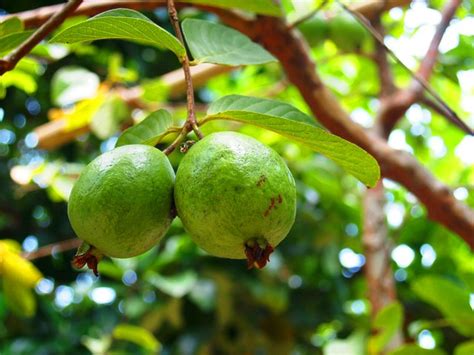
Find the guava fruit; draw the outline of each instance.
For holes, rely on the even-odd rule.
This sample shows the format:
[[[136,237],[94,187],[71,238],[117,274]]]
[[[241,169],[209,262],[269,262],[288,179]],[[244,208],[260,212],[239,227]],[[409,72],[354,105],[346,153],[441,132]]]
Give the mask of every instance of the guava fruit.
[[[368,38],[368,33],[364,27],[355,19],[350,14],[341,14],[336,16],[329,21],[329,37],[339,49],[349,52],[360,49],[365,40]]]
[[[265,266],[271,252],[287,235],[295,220],[296,206],[296,191],[294,179],[283,159],[273,150],[251,137],[236,132],[221,132],[209,135],[193,145],[182,160],[177,170],[174,196],[177,213],[186,229],[198,246],[214,256],[236,259],[247,259],[249,268],[254,267],[260,268]]]
[[[73,229],[79,238],[86,242],[86,247],[79,250],[73,262],[74,266],[81,267],[86,264],[96,272],[97,263],[102,255],[120,258],[127,258],[142,254],[158,243],[167,231],[174,216],[172,211],[175,174],[166,155],[154,147],[143,145],[126,145],[100,155],[86,167],[75,184],[71,192],[68,205],[68,216]]]
[[[326,20],[323,16],[317,14],[297,26],[297,27],[301,32],[310,46],[313,47],[320,44],[325,40],[328,35],[329,28],[328,24]]]

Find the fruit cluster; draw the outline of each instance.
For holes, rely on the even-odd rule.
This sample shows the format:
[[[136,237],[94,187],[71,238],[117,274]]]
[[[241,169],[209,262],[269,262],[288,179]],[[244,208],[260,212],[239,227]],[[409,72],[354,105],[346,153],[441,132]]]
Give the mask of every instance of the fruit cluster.
[[[83,267],[86,263],[97,275],[97,264],[102,256],[125,258],[140,255],[154,246],[165,234],[176,215],[181,219],[185,228],[197,245],[212,255],[236,259],[247,259],[249,268],[265,266],[273,249],[285,238],[294,222],[296,210],[296,194],[295,181],[283,159],[274,151],[253,138],[234,132],[222,132],[209,135],[192,146],[181,161],[176,176],[166,155],[154,147],[143,145],[126,145],[103,154],[91,162],[85,169],[74,186],[69,200],[68,213],[71,224],[78,237],[85,242],[74,258],[73,263],[76,267]]]

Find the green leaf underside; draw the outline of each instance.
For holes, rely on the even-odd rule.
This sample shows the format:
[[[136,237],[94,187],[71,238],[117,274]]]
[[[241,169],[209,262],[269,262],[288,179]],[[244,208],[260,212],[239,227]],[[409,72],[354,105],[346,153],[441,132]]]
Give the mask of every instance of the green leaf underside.
[[[24,42],[25,40],[29,38],[34,31],[32,30],[30,31],[16,32],[8,34],[2,37],[0,37],[0,55],[4,55],[16,48]]]
[[[125,9],[116,9],[105,12],[78,24],[71,26],[58,34],[50,40],[50,42],[71,44],[74,43],[106,39],[121,39],[128,40],[142,44],[151,45],[163,49],[168,49],[174,52],[181,60],[185,55],[185,49],[177,38],[164,29],[157,25],[140,13],[136,11]]]
[[[166,133],[167,129],[172,125],[173,120],[169,112],[163,109],[161,109],[150,114],[142,121],[136,125],[125,130],[121,135],[116,143],[116,147],[131,144],[142,144],[154,146],[159,143]]]
[[[273,16],[281,16],[282,12],[279,6],[272,0],[188,0],[185,2],[191,3],[207,5],[223,8],[232,9],[239,9],[259,14]]]
[[[230,95],[222,98],[212,103],[208,110],[208,114],[202,121],[223,119],[252,124],[273,131],[293,140],[301,143],[333,160],[349,173],[368,186],[373,187],[380,177],[380,171],[377,161],[369,154],[361,148],[308,122],[308,116],[290,105],[278,101],[235,95]]]
[[[251,41],[248,37],[237,31],[228,27],[218,24],[203,20],[193,19],[185,19],[182,24],[183,32],[190,50],[195,60],[199,62],[203,62],[236,66],[240,65],[261,64],[278,61],[272,55],[259,45]]]

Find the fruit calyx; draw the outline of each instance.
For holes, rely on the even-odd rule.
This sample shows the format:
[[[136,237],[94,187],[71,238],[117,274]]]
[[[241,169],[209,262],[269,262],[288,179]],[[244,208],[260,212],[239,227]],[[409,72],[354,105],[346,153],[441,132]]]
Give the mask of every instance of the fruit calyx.
[[[75,255],[72,260],[72,266],[77,269],[81,269],[86,265],[91,270],[92,270],[95,276],[99,276],[98,269],[98,264],[103,257],[104,256],[99,250],[83,241],[83,243],[79,247]]]
[[[247,263],[248,269],[255,267],[259,269],[263,268],[270,260],[269,257],[274,250],[272,246],[263,238],[254,238],[245,242],[245,254],[247,258]]]

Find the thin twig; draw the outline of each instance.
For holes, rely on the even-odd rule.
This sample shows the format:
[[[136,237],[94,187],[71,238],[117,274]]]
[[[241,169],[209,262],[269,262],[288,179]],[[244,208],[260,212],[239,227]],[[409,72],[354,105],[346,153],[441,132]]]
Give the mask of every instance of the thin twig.
[[[204,137],[200,130],[197,123],[194,108],[194,92],[190,68],[189,59],[186,52],[181,61],[185,77],[187,97],[187,119],[185,124],[184,124],[182,133],[177,138],[184,138],[192,129],[200,140]],[[173,27],[180,42],[185,46],[183,35],[181,30],[177,13],[173,0],[167,0],[168,11],[170,20]],[[176,147],[174,143],[165,150],[167,154],[170,154]]]
[[[78,248],[82,244],[82,240],[75,238],[70,239],[66,240],[60,242],[54,243],[44,246],[33,252],[26,253],[26,252],[21,255],[28,260],[34,260],[40,258],[49,256],[56,253],[60,253]]]
[[[298,19],[287,27],[290,29],[293,29],[301,24],[306,21],[310,19],[314,16],[327,4],[329,0],[323,0],[319,6],[317,7],[312,11]]]
[[[352,10],[348,7],[342,3],[338,1],[341,6],[354,17],[369,31],[376,41],[380,43],[394,60],[399,64],[420,84],[422,88],[426,91],[448,111],[450,112],[450,114],[459,118],[455,111],[449,107],[449,106],[436,92],[430,85],[424,77],[419,74],[414,72],[400,60],[396,54],[385,44],[384,39],[373,27],[367,19],[362,15]]]
[[[77,9],[82,2],[82,0],[70,0],[64,7],[47,21],[31,36],[16,49],[4,58],[0,60],[0,75],[15,68],[16,64],[25,56],[53,30],[58,27],[61,23]]]
[[[474,135],[474,130],[471,128],[462,120],[457,116],[452,114],[451,112],[447,110],[437,102],[426,96],[423,96],[420,100],[420,102],[430,108],[434,111],[440,115],[444,117],[459,128],[471,136]]]

